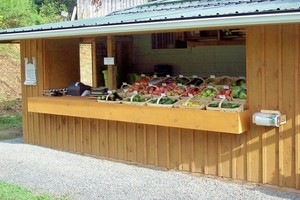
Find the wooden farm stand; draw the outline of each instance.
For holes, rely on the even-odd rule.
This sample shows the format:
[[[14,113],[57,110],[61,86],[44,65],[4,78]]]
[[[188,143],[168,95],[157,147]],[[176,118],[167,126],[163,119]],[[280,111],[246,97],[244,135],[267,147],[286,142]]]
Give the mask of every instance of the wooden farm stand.
[[[226,23],[222,22],[211,25],[207,24],[203,27],[183,27],[179,26],[134,30],[129,22],[127,29],[113,30],[114,25],[100,27],[101,31],[88,33],[77,31],[77,33],[66,32],[63,36],[56,29],[47,29],[48,35],[43,35],[45,30],[32,28],[27,30],[18,30],[14,32],[0,32],[0,40],[4,42],[20,42],[21,52],[22,84],[25,80],[25,69],[24,58],[36,57],[36,69],[37,84],[33,86],[22,85],[23,115],[23,127],[24,141],[28,143],[83,154],[178,170],[217,176],[296,189],[300,190],[300,94],[299,90],[300,56],[300,18],[298,5],[298,12],[293,13],[296,17],[289,20],[276,22],[276,12],[273,13],[274,21],[270,19],[253,22]],[[129,36],[137,34],[147,34],[163,32],[179,32],[195,30],[218,30],[224,28],[240,28],[246,31],[246,55],[247,103],[248,107],[245,111],[238,113],[231,113],[211,111],[124,105],[101,103],[82,97],[42,97],[42,90],[46,89],[67,87],[69,83],[80,79],[79,64],[79,44],[85,41],[91,42],[93,49],[93,82],[95,86],[102,80],[100,62],[96,54],[99,42],[106,45],[107,55],[117,57],[122,50],[119,41],[130,45]],[[263,109],[278,110],[282,113],[287,115],[287,123],[279,128],[258,126],[252,123],[252,114]],[[108,66],[109,88],[116,88],[113,66]],[[279,13],[283,19],[291,13]],[[143,22],[150,27],[157,22]],[[65,28],[57,28],[63,33]],[[199,45],[193,41],[192,46]]]

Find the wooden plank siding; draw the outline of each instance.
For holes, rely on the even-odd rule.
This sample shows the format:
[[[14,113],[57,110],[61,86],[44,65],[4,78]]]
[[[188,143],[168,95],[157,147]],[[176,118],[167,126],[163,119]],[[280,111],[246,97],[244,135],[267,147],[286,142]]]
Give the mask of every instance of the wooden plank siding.
[[[252,113],[264,109],[278,110],[287,115],[287,124],[279,128],[261,127],[252,125],[248,134],[247,141],[247,181],[258,182],[286,187],[299,189],[299,151],[294,151],[299,148],[299,82],[299,69],[300,65],[299,58],[299,44],[300,40],[299,35],[299,24],[288,24],[286,25],[277,25],[259,26],[247,28],[247,74],[248,86],[249,108]]]
[[[77,0],[78,13],[77,11],[77,13],[78,19],[83,19],[104,16],[114,11],[127,8],[133,6],[143,4],[148,2],[148,0],[121,0],[123,1],[117,0],[103,0],[93,1],[81,0]]]
[[[251,113],[266,109],[273,109],[278,110],[287,115],[287,123],[279,128],[267,127],[262,127],[251,124],[250,131],[238,135],[224,133],[149,125],[98,119],[92,119],[44,114],[27,113],[27,107],[26,97],[40,95],[43,88],[43,78],[44,68],[43,59],[37,59],[38,65],[38,83],[37,87],[29,86],[23,86],[23,100],[24,140],[28,143],[37,144],[53,148],[90,155],[123,160],[135,163],[191,172],[207,174],[253,182],[275,185],[284,187],[300,189],[300,137],[299,132],[300,120],[299,99],[300,47],[299,24],[255,26],[246,28],[247,34],[246,48],[247,52],[247,73],[248,103]],[[35,55],[39,58],[40,50],[43,46],[43,42],[21,41],[22,57]],[[24,64],[22,64],[22,81],[24,81]]]

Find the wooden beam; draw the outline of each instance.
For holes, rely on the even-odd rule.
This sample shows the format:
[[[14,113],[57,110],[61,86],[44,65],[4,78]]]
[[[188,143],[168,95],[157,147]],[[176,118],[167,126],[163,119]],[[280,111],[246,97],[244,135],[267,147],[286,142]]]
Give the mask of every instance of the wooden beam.
[[[115,65],[108,65],[108,87],[110,90],[115,89],[116,89],[116,69]],[[109,35],[107,37],[107,56],[110,57],[114,57],[115,59],[115,36]]]
[[[96,53],[96,42],[94,39],[91,43],[92,59],[92,85],[93,87],[97,87],[98,85],[97,81],[97,77],[100,72],[97,71],[97,67],[96,63],[97,65],[96,58],[97,60]]]

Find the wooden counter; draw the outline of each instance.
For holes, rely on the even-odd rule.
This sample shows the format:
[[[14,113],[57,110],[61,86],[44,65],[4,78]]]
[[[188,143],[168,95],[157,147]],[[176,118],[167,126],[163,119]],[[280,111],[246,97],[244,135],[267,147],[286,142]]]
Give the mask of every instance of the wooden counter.
[[[250,124],[250,114],[249,110],[238,113],[198,110],[174,108],[165,108],[145,106],[141,106],[107,103],[99,103],[94,99],[90,99],[83,97],[72,97],[67,96],[63,97],[32,97],[28,98],[28,112],[43,113],[48,114],[69,116],[76,117],[110,120],[143,124],[155,125],[171,127],[192,129],[239,134],[249,130]]]

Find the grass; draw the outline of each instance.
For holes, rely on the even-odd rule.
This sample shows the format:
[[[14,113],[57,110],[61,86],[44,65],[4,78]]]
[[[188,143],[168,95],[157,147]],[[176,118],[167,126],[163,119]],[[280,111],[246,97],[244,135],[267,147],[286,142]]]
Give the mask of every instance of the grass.
[[[13,139],[21,136],[21,132],[17,130],[22,127],[22,117],[20,104],[21,104],[20,100],[15,99],[17,100],[13,100],[0,102],[0,140],[4,140]]]
[[[22,119],[21,110],[21,106],[20,108],[21,103],[20,99],[16,99],[14,100],[4,101],[0,102],[0,131],[3,130],[5,130],[13,128],[21,128],[22,124]]]
[[[22,125],[22,118],[21,114],[16,114],[18,115],[10,116],[0,116],[0,130],[4,130],[14,128],[20,128]]]
[[[41,194],[37,194],[30,190],[20,186],[14,184],[6,183],[7,182],[0,181],[0,199],[7,200],[58,200],[67,199],[65,198],[59,198],[51,196],[48,194],[43,193]]]

